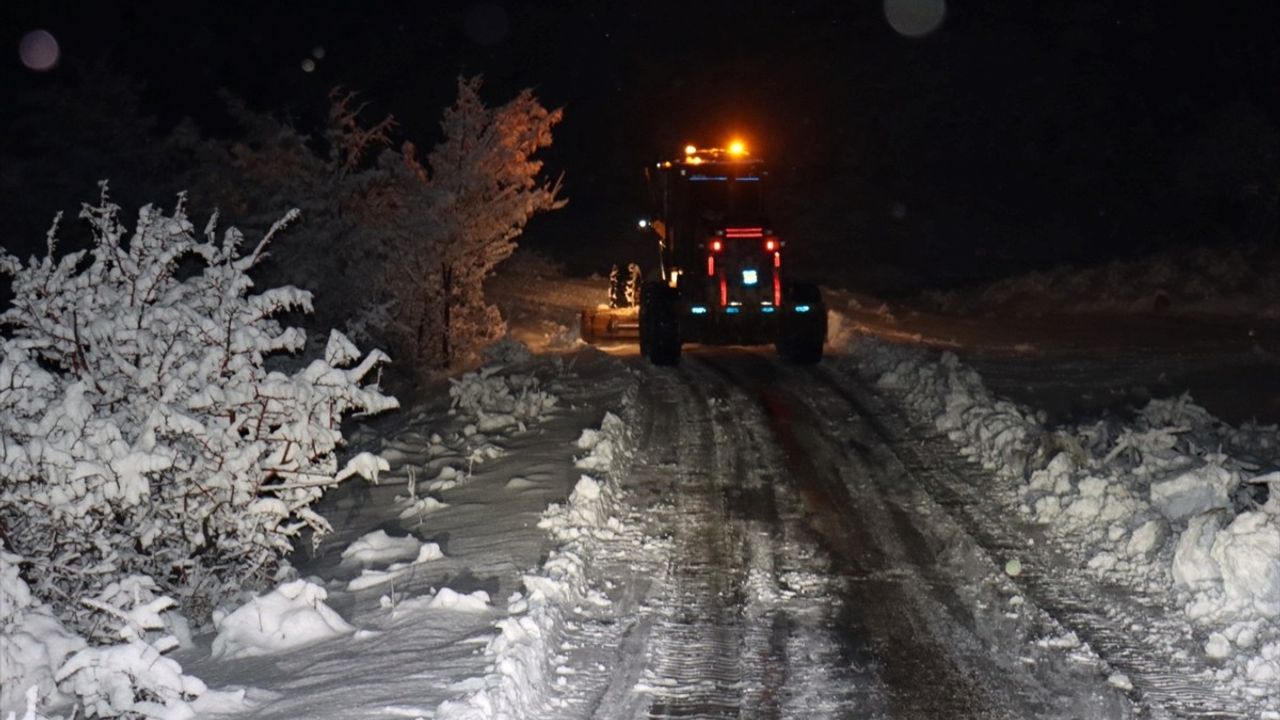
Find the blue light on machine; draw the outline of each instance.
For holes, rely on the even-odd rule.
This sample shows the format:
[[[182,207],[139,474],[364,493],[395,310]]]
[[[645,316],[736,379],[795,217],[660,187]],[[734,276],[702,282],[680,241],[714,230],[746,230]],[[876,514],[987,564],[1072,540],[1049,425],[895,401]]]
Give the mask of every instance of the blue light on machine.
[[[755,286],[758,282],[758,272],[754,269],[744,269],[742,272],[742,281],[745,286]]]
[[[707,306],[699,305],[693,305],[690,309],[691,314],[698,315],[702,315],[707,314],[708,310]]]
[[[794,311],[798,313],[805,313],[810,311],[811,307],[806,304],[795,305]]]
[[[737,306],[727,306],[724,311],[727,314],[739,314],[741,311],[741,307]]]
[[[710,176],[701,174],[689,175],[689,180],[694,182],[709,181],[728,181],[728,176]]]
[[[742,176],[735,178],[736,181],[743,182],[759,182],[761,178],[752,176]]]
[[[770,314],[775,312],[775,307],[771,305],[765,305],[760,308],[762,313]]]

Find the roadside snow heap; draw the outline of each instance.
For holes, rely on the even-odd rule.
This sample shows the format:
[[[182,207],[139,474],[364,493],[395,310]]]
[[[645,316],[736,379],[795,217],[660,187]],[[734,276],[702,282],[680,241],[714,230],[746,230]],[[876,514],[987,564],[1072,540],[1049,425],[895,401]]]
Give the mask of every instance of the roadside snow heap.
[[[1026,518],[1042,525],[1098,579],[1140,593],[1165,595],[1185,610],[1186,628],[1204,643],[1203,650],[1223,687],[1273,706],[1280,704],[1280,472],[1264,472],[1280,463],[1280,427],[1248,424],[1236,430],[1219,421],[1186,397],[1152,401],[1127,424],[1108,417],[1093,423],[1049,429],[1041,416],[991,395],[978,374],[947,352],[936,362],[925,352],[860,339],[851,347],[863,370],[876,378],[878,386],[896,394],[912,413],[948,435],[967,455],[1003,480]]]
[[[577,462],[577,467],[604,475],[602,480],[582,474],[566,505],[552,504],[539,523],[561,545],[551,552],[537,574],[523,576],[525,592],[513,595],[508,602],[510,616],[498,622],[499,635],[488,644],[485,652],[493,661],[493,670],[485,679],[484,688],[460,700],[442,703],[436,717],[452,720],[509,720],[545,716],[553,710],[543,704],[556,702],[553,693],[560,636],[570,615],[582,605],[608,605],[611,600],[589,586],[589,572],[593,542],[620,534],[626,529],[620,518],[620,492],[614,479],[631,453],[633,442],[629,426],[613,413],[606,413],[600,430],[584,429],[577,446],[589,452]]]
[[[48,234],[48,254],[26,263],[0,252],[0,271],[13,276],[14,303],[0,319],[9,329],[0,363],[0,522],[4,537],[0,713],[24,711],[26,689],[35,686],[47,709],[69,694],[91,715],[187,716],[205,687],[163,655],[187,628],[174,606],[203,621],[215,606],[274,578],[294,540],[308,532],[317,539],[331,529],[310,507],[328,487],[355,473],[374,479],[386,463],[363,453],[342,471],[336,464],[343,416],[395,409],[397,402],[363,382],[387,357],[377,350],[364,356],[340,333],[331,334],[324,355],[294,373],[267,370],[268,356],[302,351],[306,335],[273,319],[282,312],[311,310],[310,294],[288,286],[252,294],[248,272],[263,258],[267,244],[297,213],[290,213],[246,254],[235,228],[216,238],[214,217],[199,240],[180,200],[172,215],[144,206],[131,234],[119,220],[120,208],[106,201],[105,187],[101,203],[81,211],[93,234],[93,248],[55,258],[56,226]]]

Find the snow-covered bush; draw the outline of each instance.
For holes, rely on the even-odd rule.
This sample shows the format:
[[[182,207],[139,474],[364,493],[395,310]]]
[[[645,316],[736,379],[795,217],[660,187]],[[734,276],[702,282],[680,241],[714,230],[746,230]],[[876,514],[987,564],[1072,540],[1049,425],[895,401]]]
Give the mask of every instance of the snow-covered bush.
[[[512,422],[527,422],[537,419],[554,407],[557,401],[555,396],[541,389],[539,380],[532,375],[518,374],[503,374],[501,366],[487,366],[478,370],[450,380],[451,385],[449,392],[452,407],[478,419],[481,424],[496,416],[508,416]]]
[[[34,597],[19,571],[20,557],[6,551],[0,543],[0,717],[8,717],[8,713],[23,713],[28,705],[27,691],[33,688],[37,698],[53,698],[57,696],[56,673],[67,657],[85,647],[85,640],[66,629],[49,606]]]
[[[188,718],[196,715],[189,704],[208,690],[200,679],[184,674],[179,663],[163,655],[179,644],[177,638],[163,632],[165,625],[162,614],[174,606],[173,598],[155,594],[158,589],[151,577],[131,576],[107,586],[97,598],[83,600],[84,604],[99,613],[107,625],[96,629],[109,643],[85,648],[74,654],[57,672],[57,681],[74,695],[89,717],[141,716],[146,717]]]
[[[93,611],[76,600],[99,595],[111,582],[129,575],[147,575],[199,617],[226,596],[273,576],[279,559],[306,530],[321,536],[330,528],[310,507],[338,477],[336,450],[343,440],[339,425],[345,415],[374,413],[396,407],[396,401],[362,382],[387,358],[379,350],[364,356],[340,333],[331,334],[324,356],[296,372],[268,371],[268,357],[302,350],[306,338],[300,329],[282,327],[275,314],[310,309],[310,294],[288,286],[256,292],[247,273],[262,259],[268,243],[295,214],[290,212],[251,250],[242,253],[243,236],[233,228],[216,237],[214,218],[198,238],[180,200],[172,215],[146,205],[130,234],[104,194],[101,202],[80,212],[94,234],[92,249],[56,257],[56,226],[49,231],[47,255],[25,263],[0,253],[0,269],[14,276],[14,304],[0,319],[7,327],[0,364],[0,520],[12,549],[32,565],[25,579],[36,596],[54,605],[64,620],[81,629],[93,626]]]

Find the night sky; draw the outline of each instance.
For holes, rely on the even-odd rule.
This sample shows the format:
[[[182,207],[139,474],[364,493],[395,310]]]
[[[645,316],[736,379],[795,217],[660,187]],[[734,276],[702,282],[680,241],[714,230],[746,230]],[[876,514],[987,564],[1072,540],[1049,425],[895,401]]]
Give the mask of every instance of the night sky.
[[[550,171],[564,173],[569,207],[532,223],[525,242],[565,260],[575,272],[605,271],[609,261],[651,258],[648,241],[632,228],[645,211],[642,166],[677,153],[687,141],[711,146],[739,134],[775,167],[775,217],[814,279],[886,293],[968,282],[1061,262],[1089,263],[1169,245],[1275,241],[1276,188],[1280,186],[1280,56],[1267,3],[953,2],[938,28],[915,37],[892,27],[883,1],[828,3],[689,2],[601,3],[6,3],[0,14],[7,51],[0,76],[13,101],[4,105],[4,156],[22,156],[35,118],[24,98],[49,87],[70,87],[94,66],[144,84],[140,111],[156,120],[145,132],[159,137],[187,116],[209,135],[236,133],[217,93],[220,87],[311,130],[322,117],[327,89],[338,84],[361,92],[372,117],[394,113],[401,137],[429,147],[458,74],[484,74],[488,101],[502,103],[523,87],[534,87],[544,104],[567,111],[546,159]],[[34,29],[45,29],[60,43],[60,62],[49,72],[28,71],[19,60],[19,42]],[[14,198],[28,176],[4,171],[6,203],[53,209],[91,198],[92,187],[68,198]],[[898,19],[942,5],[940,0],[889,0]],[[64,142],[79,142],[70,127]]]

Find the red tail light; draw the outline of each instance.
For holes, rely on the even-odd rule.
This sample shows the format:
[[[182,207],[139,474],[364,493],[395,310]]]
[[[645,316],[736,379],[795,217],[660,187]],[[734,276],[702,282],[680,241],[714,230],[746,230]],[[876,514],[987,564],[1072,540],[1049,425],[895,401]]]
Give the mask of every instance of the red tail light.
[[[710,245],[712,252],[718,252],[722,251],[723,247],[723,242],[717,239],[712,241]]]
[[[776,240],[772,238],[765,241],[765,248],[766,252],[773,252],[777,250],[778,244]]]

